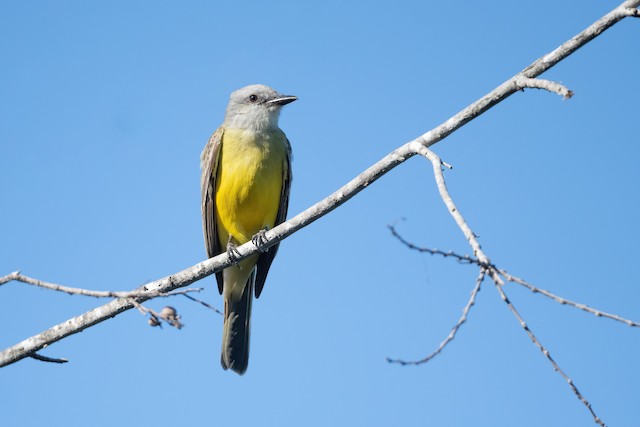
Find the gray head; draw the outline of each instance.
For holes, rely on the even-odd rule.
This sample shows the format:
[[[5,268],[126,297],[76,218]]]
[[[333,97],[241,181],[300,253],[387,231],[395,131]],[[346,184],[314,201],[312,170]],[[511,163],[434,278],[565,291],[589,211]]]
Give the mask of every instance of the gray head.
[[[225,114],[224,127],[229,128],[244,129],[258,131],[277,128],[279,115],[281,107],[291,102],[295,101],[298,97],[282,95],[268,86],[258,84],[244,87],[235,91],[231,94],[229,103]]]

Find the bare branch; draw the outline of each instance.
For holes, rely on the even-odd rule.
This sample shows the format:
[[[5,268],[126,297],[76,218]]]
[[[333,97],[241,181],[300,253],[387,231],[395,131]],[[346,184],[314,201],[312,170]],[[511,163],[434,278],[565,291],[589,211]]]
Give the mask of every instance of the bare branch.
[[[417,366],[428,362],[436,356],[454,339],[456,334],[462,325],[462,324],[466,322],[468,314],[471,308],[475,303],[476,297],[481,288],[481,285],[485,277],[486,269],[482,267],[476,280],[476,284],[471,292],[470,298],[464,308],[461,316],[444,341],[439,345],[437,349],[423,359],[412,361],[397,359],[386,358],[389,363],[396,363],[404,366],[407,365],[412,365]]]
[[[392,169],[417,154],[426,155],[421,149],[433,145],[515,93],[520,89],[516,81],[518,76],[534,78],[551,68],[625,17],[630,16],[629,9],[640,5],[640,0],[627,0],[571,39],[550,53],[538,59],[522,71],[499,86],[440,125],[428,132],[396,149],[329,196],[289,220],[266,232],[263,247],[257,248],[251,241],[237,248],[236,261],[241,261],[261,250],[266,249],[330,212],[351,198]],[[132,298],[120,298],[81,315],[68,320],[0,352],[0,367],[13,363],[24,358],[50,344],[115,316],[133,307]],[[188,285],[228,267],[232,263],[226,252],[172,275],[155,281],[135,290],[137,292],[147,291],[161,293],[166,293]],[[488,263],[488,259],[482,253],[477,242],[473,243],[475,237],[471,235],[468,239],[481,262]],[[153,297],[145,294],[135,298],[139,304]]]
[[[520,315],[505,293],[501,282],[499,279],[498,272],[494,270],[492,273],[492,278],[496,285],[495,287],[500,294],[502,299],[507,305],[529,337],[532,341],[540,350],[552,365],[555,371],[559,373],[567,382],[573,392],[577,397],[587,408],[593,417],[595,422],[603,427],[606,427],[605,423],[596,415],[590,403],[580,392],[575,385],[572,380],[560,367],[551,356],[550,352],[546,349],[534,334]]]

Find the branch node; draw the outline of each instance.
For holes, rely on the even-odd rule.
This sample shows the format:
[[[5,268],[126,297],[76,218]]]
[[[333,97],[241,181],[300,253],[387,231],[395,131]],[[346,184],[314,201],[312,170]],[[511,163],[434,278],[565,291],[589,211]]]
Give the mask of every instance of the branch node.
[[[16,280],[17,280],[20,275],[20,270],[13,272],[3,277],[0,277],[0,285],[2,285],[11,281]]]
[[[625,11],[627,16],[632,17],[640,18],[640,10],[636,8],[627,8]]]

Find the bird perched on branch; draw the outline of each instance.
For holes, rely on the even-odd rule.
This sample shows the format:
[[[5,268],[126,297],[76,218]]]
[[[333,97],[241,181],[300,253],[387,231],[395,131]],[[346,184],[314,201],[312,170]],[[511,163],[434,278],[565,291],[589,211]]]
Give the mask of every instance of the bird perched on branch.
[[[201,154],[202,217],[206,248],[209,258],[226,251],[233,259],[235,247],[252,240],[259,246],[265,231],[286,220],[291,181],[291,148],[285,134],[278,126],[278,119],[282,107],[296,100],[296,96],[286,96],[265,85],[251,85],[232,92],[223,123],[213,134]],[[248,367],[250,325],[252,293],[258,298],[261,293],[269,270],[278,248],[277,244],[261,252],[216,273],[218,288],[224,299],[224,323],[221,360],[222,367],[243,374]]]

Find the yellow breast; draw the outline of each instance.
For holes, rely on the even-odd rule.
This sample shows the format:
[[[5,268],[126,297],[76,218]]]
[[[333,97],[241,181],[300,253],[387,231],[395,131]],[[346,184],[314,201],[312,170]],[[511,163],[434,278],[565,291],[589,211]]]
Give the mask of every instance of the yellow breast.
[[[216,181],[216,217],[219,239],[222,248],[226,248],[230,235],[236,244],[243,244],[258,232],[266,227],[270,228],[274,226],[280,202],[283,180],[283,169],[285,165],[287,153],[286,146],[286,136],[278,129],[259,133],[231,129],[224,132],[221,143]]]

